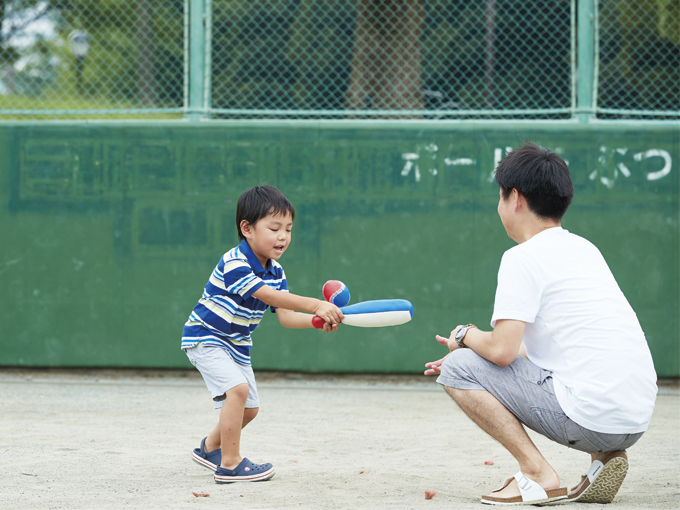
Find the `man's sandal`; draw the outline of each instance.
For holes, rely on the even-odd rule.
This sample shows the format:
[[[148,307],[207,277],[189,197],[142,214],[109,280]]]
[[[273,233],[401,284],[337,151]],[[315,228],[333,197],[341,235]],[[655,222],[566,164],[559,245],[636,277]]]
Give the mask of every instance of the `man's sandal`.
[[[566,499],[568,496],[567,488],[554,489],[546,491],[536,482],[532,481],[520,471],[515,475],[505,480],[501,487],[493,491],[491,495],[481,497],[481,502],[485,504],[496,505],[532,505],[541,504]],[[513,479],[516,480],[520,492],[520,496],[510,497],[495,497],[493,494],[504,489],[511,483]]]
[[[571,489],[568,496],[569,501],[575,501],[587,503],[598,503],[603,504],[612,502],[620,487],[627,473],[628,467],[627,455],[625,451],[612,452],[601,461],[594,461],[591,465],[586,475],[582,475],[580,483]]]

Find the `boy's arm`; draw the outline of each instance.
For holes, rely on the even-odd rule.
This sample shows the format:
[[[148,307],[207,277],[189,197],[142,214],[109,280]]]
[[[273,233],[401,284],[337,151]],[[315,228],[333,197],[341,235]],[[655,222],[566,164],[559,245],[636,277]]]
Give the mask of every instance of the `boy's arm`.
[[[266,285],[264,285],[251,294],[256,298],[271,306],[284,309],[291,311],[301,311],[311,313],[320,317],[328,324],[336,325],[342,322],[343,315],[339,308],[331,303],[312,298],[297,295],[282,291],[272,289]],[[311,328],[311,316],[309,322]]]
[[[312,318],[315,316],[304,313],[297,312],[283,308],[276,308],[276,315],[281,325],[287,328],[300,329],[312,328]],[[337,331],[337,325],[334,324],[324,323],[323,331],[326,332]]]

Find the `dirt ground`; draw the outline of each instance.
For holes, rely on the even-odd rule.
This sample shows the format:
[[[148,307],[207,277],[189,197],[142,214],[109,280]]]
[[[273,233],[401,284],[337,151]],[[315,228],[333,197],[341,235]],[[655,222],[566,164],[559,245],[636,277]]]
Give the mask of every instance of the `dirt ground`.
[[[257,373],[261,404],[260,415],[243,432],[241,453],[252,460],[274,463],[277,476],[265,483],[216,485],[210,471],[191,461],[189,453],[216,423],[217,413],[197,371],[32,370],[0,369],[0,509],[325,509],[438,509],[482,509],[479,499],[517,471],[517,465],[507,452],[472,423],[430,378],[415,376],[354,376]],[[612,505],[561,503],[553,506],[575,505],[585,509],[680,509],[680,392],[676,381],[662,385],[650,429],[630,451],[630,472]],[[585,454],[562,447],[532,433],[535,442],[560,475],[564,486],[573,486],[590,464]],[[437,491],[433,499],[425,500],[425,489]],[[210,494],[206,497],[195,497],[192,492]]]

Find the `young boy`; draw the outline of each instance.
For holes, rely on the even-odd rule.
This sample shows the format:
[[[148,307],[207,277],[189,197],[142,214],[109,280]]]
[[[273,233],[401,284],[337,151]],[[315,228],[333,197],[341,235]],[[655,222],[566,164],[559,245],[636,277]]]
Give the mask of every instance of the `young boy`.
[[[295,212],[293,206],[279,190],[271,186],[250,188],[242,194],[237,203],[236,222],[241,244],[223,255],[211,275],[201,298],[184,326],[181,346],[191,362],[200,372],[213,398],[215,408],[220,410],[218,424],[192,453],[192,458],[200,464],[214,471],[214,480],[218,483],[267,480],[274,476],[273,464],[255,464],[239,454],[241,429],[254,419],[259,409],[258,395],[250,359],[251,335],[261,320],[268,306],[275,312],[282,326],[289,328],[311,328],[313,315],[325,319],[324,332],[335,331],[343,316],[339,308],[328,302],[289,293],[284,270],[277,261],[289,246]]]

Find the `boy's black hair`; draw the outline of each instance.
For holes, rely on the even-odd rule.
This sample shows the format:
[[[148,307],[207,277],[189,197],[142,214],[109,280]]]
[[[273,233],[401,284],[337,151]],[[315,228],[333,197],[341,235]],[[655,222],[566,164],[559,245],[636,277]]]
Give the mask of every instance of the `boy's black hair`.
[[[240,226],[244,219],[248,224],[253,225],[260,219],[269,215],[276,215],[280,213],[290,213],[293,220],[295,216],[295,211],[293,206],[280,190],[272,186],[267,185],[265,186],[256,186],[245,191],[239,198],[237,203],[236,220],[237,229],[240,240],[245,239]]]
[[[541,217],[559,220],[563,217],[572,201],[574,190],[567,165],[558,155],[532,142],[526,142],[524,145],[506,155],[498,166],[495,173],[495,179],[502,191],[503,198],[507,200],[513,188],[524,196],[530,209],[537,215]]]

